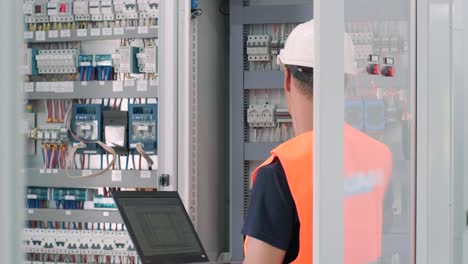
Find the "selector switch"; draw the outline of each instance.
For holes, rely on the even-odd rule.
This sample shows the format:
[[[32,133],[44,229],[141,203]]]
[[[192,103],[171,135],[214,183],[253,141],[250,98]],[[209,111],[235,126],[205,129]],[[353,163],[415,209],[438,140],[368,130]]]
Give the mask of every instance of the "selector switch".
[[[372,75],[379,75],[380,73],[379,56],[377,55],[369,55],[369,61],[370,63],[367,68],[367,72]]]
[[[395,70],[393,66],[384,66],[382,70],[382,75],[388,77],[394,77],[395,73]]]

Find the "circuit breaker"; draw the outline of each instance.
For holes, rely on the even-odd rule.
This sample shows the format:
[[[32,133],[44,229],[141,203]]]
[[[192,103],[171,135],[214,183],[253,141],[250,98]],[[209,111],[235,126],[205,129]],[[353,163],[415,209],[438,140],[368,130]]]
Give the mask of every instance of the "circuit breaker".
[[[130,149],[136,149],[138,143],[143,144],[143,149],[147,152],[154,152],[157,147],[157,104],[129,104],[129,139]]]
[[[75,19],[75,21],[89,21],[91,20],[91,16],[89,6],[89,1],[75,1],[73,4],[73,12]]]
[[[252,36],[248,36],[247,45],[247,49],[248,61],[270,61],[271,59],[271,37],[268,35],[250,35]]]
[[[38,55],[35,56],[37,62],[38,72],[41,74],[55,74],[76,73],[76,63],[77,49],[56,49],[54,50],[39,50]]]
[[[74,104],[72,110],[73,111],[72,116],[71,130],[80,140],[85,141],[86,147],[78,149],[78,153],[87,153],[94,154],[100,152],[98,144],[92,142],[101,141],[102,137],[102,104]],[[75,146],[81,142],[75,138],[73,138],[73,145]]]
[[[270,104],[265,104],[263,105],[250,105],[247,111],[247,121],[250,127],[276,127],[276,121],[275,106]]]
[[[153,18],[157,18],[159,15],[159,0],[137,0],[138,5],[139,17],[141,19]]]
[[[47,3],[47,14],[50,18],[50,22],[73,22],[74,18],[73,14],[72,1],[73,0],[61,0],[59,1],[51,1]]]
[[[114,67],[116,72],[123,73],[137,73],[138,71],[137,65],[138,67],[136,55],[139,49],[135,47],[123,46],[121,47],[117,48],[115,52],[112,56],[113,61],[113,65]]]
[[[33,1],[29,1],[23,4],[23,12],[25,16],[25,22],[28,23],[45,23],[49,22],[49,18],[47,12],[47,0],[37,0]]]
[[[140,48],[139,53],[135,55],[137,56],[139,72],[142,73],[157,73],[157,46],[148,46],[144,48]]]

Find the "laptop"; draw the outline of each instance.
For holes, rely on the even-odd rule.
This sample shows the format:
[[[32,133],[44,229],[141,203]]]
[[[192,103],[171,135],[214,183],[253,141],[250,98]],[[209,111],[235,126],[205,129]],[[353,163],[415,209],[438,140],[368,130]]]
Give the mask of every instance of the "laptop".
[[[148,263],[168,264],[191,263],[208,262],[209,260],[191,221],[177,192],[165,192],[113,191],[112,195],[119,210],[131,238],[143,264]]]

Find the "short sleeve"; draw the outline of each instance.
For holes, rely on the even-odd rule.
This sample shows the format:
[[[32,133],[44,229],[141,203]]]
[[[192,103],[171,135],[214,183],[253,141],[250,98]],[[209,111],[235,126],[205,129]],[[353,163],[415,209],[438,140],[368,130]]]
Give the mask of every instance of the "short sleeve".
[[[253,187],[251,190],[247,214],[242,231],[244,235],[255,238],[282,250],[287,251],[292,238],[295,223],[294,218],[296,210],[293,198],[289,189],[284,171],[279,160],[275,159],[274,162],[260,169],[257,174]]]

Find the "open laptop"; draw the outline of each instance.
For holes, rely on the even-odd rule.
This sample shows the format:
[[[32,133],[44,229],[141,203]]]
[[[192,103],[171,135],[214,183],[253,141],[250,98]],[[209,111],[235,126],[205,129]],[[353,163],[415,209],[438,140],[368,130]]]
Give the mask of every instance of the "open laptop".
[[[209,260],[182,202],[177,192],[155,192],[119,191],[113,191],[112,195],[119,210],[131,238],[143,263],[173,264],[186,263],[208,262]]]

